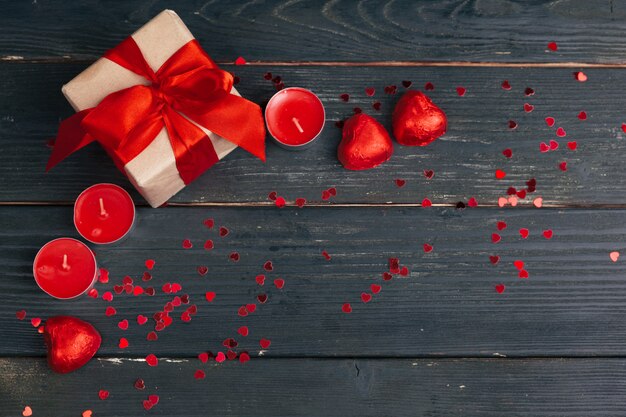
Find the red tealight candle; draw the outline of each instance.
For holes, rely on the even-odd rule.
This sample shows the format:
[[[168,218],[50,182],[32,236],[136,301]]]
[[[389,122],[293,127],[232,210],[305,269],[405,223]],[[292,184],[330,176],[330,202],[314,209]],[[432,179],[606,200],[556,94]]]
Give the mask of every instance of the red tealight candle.
[[[61,299],[68,299],[76,297],[88,291],[98,278],[98,270],[94,253],[83,243],[73,238],[58,238],[47,243],[38,251],[33,264],[33,272],[36,283],[45,292],[53,297]]]
[[[325,111],[321,100],[311,91],[303,88],[295,87],[290,87],[277,92],[270,100],[266,106],[265,115],[267,129],[278,145],[284,148],[292,150],[302,150],[311,146],[322,130],[325,122]]]
[[[74,208],[74,223],[80,235],[90,242],[98,244],[107,244],[115,242],[123,238],[129,232],[133,225],[135,217],[135,208],[132,198],[123,188],[113,184],[104,183],[91,186],[82,192],[77,199]]]

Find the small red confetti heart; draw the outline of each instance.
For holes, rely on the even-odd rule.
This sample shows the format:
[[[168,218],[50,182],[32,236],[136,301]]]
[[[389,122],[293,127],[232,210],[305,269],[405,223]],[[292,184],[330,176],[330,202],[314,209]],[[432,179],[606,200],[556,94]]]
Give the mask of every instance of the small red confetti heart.
[[[143,400],[143,405],[144,409],[148,411],[149,410],[154,406],[149,400]]]
[[[261,294],[257,295],[257,300],[262,304],[266,303],[268,299],[268,296],[265,294]]]
[[[521,228],[520,230],[519,228],[519,233],[523,239],[525,239],[527,238],[529,234],[529,230],[525,228]]]
[[[429,253],[433,250],[433,246],[427,243],[423,244],[423,249],[425,253]]]
[[[532,112],[534,110],[534,106],[528,103],[525,103],[523,107],[525,112],[530,113],[528,112]]]
[[[248,315],[249,314],[245,307],[246,306],[241,306],[238,310],[238,314],[240,317],[244,317]]]
[[[412,81],[405,80],[401,82],[403,83],[402,84],[404,88],[408,88],[412,85]]]
[[[233,252],[229,254],[229,259],[234,262],[238,262],[240,259],[240,257],[239,253],[235,252]]]
[[[506,177],[506,172],[502,171],[504,170],[497,169],[495,172],[495,177],[498,179],[502,179]]]
[[[274,280],[274,285],[277,287],[275,288],[282,289],[284,287],[285,283],[284,279],[278,278]]]
[[[204,220],[203,223],[208,229],[212,229],[213,228],[215,223],[213,218],[208,218]]]
[[[520,260],[517,260],[513,262],[514,266],[519,270],[522,270],[524,267],[524,262]]]
[[[521,279],[528,279],[529,277],[529,273],[525,270],[523,269],[519,271],[518,276]]]
[[[214,299],[216,295],[216,293],[214,292],[206,292],[205,295],[205,297],[208,302],[212,302]]]
[[[323,191],[322,192],[322,200],[327,200],[331,197],[330,193],[326,190],[325,190]]]
[[[270,72],[268,72],[264,74],[264,79],[267,80],[271,80],[272,78],[272,73]]]
[[[106,400],[109,396],[109,391],[104,390],[100,389],[98,395],[101,400]]]
[[[584,111],[582,111],[577,115],[578,119],[582,120],[586,120],[587,118],[587,113]]]
[[[182,286],[178,283],[172,283],[171,288],[172,292],[175,293],[180,292],[178,291],[182,290]]]
[[[512,156],[512,150],[508,148],[504,150],[503,149],[502,154],[507,158],[511,158]]]
[[[374,96],[375,92],[375,89],[372,87],[368,87],[364,89],[366,90],[365,91],[366,95],[370,97]]]
[[[124,319],[119,322],[118,323],[118,327],[123,330],[127,330],[129,325],[128,320],[126,319]]]
[[[113,294],[111,292],[107,291],[102,295],[102,299],[106,301],[111,302],[113,299]]]
[[[355,114],[359,114],[362,113],[362,109],[359,107],[354,107],[353,109],[353,113]]]
[[[142,280],[145,282],[149,281],[153,278],[151,274],[149,272],[145,271],[142,276]]]
[[[328,261],[332,260],[331,259],[331,257],[325,249],[323,252],[322,250],[322,256]]]
[[[154,394],[148,396],[148,400],[154,405],[158,404],[159,400],[159,396]]]
[[[142,315],[138,315],[136,320],[139,325],[143,325],[147,322],[148,318],[147,317]]]
[[[24,320],[26,316],[26,312],[25,310],[21,310],[16,312],[16,318],[19,320]]]
[[[548,145],[544,142],[541,142],[540,145],[540,152],[544,153],[549,151],[550,149]]]
[[[382,106],[380,101],[376,101],[372,104],[372,108],[377,111],[380,111],[381,107]]]
[[[260,286],[263,286],[266,278],[265,275],[257,275],[255,278],[256,283]]]
[[[494,286],[497,293],[502,294],[505,290],[505,285],[503,284],[498,284]]]
[[[151,259],[149,259],[145,261],[145,265],[147,269],[151,270],[153,269],[155,265],[155,261]]]
[[[516,195],[521,199],[524,199],[526,196],[526,192],[528,192],[524,189],[517,191]]]
[[[245,308],[249,313],[253,313],[256,309],[256,304],[246,304]]]
[[[182,313],[180,319],[181,317],[181,321],[186,322],[192,321],[191,320],[191,316],[189,312],[187,311],[186,311]]]
[[[226,357],[224,353],[222,352],[218,352],[215,359],[217,361],[215,362],[221,363],[225,361],[226,359]]]
[[[375,284],[371,284],[370,288],[373,294],[379,294],[382,289],[381,285]]]
[[[221,226],[219,232],[220,237],[224,237],[228,235],[229,234],[229,230],[225,227]]]
[[[266,349],[270,347],[271,343],[271,341],[267,339],[264,338],[260,340],[259,343],[262,349]]]
[[[148,354],[145,359],[147,364],[152,367],[154,367],[158,365],[158,358],[153,354]]]
[[[29,417],[33,415],[32,408],[29,406],[25,406],[23,412],[22,410],[22,415],[25,417]]]
[[[105,268],[100,268],[99,271],[99,277],[98,279],[100,283],[108,283],[109,279],[109,274],[108,270],[104,269]]]
[[[115,315],[116,313],[116,309],[114,307],[110,306],[108,306],[105,310],[105,315],[109,317]]]
[[[143,380],[144,379],[138,379],[134,382],[134,386],[137,390],[141,390],[145,389],[145,384]]]
[[[242,336],[248,336],[249,332],[249,330],[247,326],[242,326],[236,331]]]
[[[131,285],[133,283],[133,279],[129,276],[128,275],[124,277],[122,281],[124,285]]]
[[[626,133],[626,123],[622,123],[621,128],[624,133]]]
[[[547,45],[548,50],[553,51],[557,51],[558,49],[557,43],[555,42],[549,42]]]
[[[296,205],[300,208],[304,207],[304,206],[306,203],[306,199],[302,198],[297,198],[295,201]]]
[[[477,207],[478,205],[478,204],[477,200],[473,197],[471,197],[468,201],[468,206],[471,207]]]
[[[348,102],[350,97],[349,94],[345,93],[344,93],[340,95],[340,99],[345,102]]]
[[[372,295],[364,292],[364,293],[361,294],[361,300],[365,303],[367,303],[371,301],[372,297]]]
[[[93,411],[89,409],[88,410],[84,410],[82,413],[82,417],[92,417]]]
[[[239,362],[243,364],[249,361],[250,359],[250,357],[248,353],[246,352],[242,352],[239,357]]]
[[[385,94],[391,95],[396,94],[397,90],[397,89],[396,85],[387,85],[389,86],[385,86],[384,89]]]
[[[149,296],[154,296],[155,294],[155,289],[152,287],[148,287],[145,289],[145,293]]]
[[[122,338],[119,339],[119,341],[118,345],[120,349],[124,349],[128,347],[129,345],[129,343],[127,339],[122,337]]]
[[[508,80],[504,80],[501,85],[504,90],[511,90],[511,86]]]
[[[209,354],[205,352],[203,352],[198,355],[198,359],[203,363],[205,363],[207,362],[209,358]]]
[[[275,191],[273,191],[268,194],[268,199],[274,201],[275,201],[277,197],[277,192]]]
[[[239,65],[244,65],[246,64],[246,60],[242,57],[240,55],[235,61],[235,65],[241,66]]]
[[[563,171],[567,171],[567,162],[565,161],[559,163],[559,169]]]
[[[496,224],[497,229],[501,231],[502,230],[504,230],[507,226],[506,222],[502,221],[498,221]]]
[[[280,196],[278,196],[275,201],[275,205],[279,208],[283,208],[286,204],[286,202],[284,198]]]
[[[559,144],[558,142],[554,140],[550,140],[549,144],[551,152],[552,151],[557,150],[559,146]]]
[[[545,120],[546,124],[550,127],[553,127],[555,123],[555,119],[552,117],[546,117]]]
[[[403,266],[400,270],[399,272],[401,276],[408,276],[409,272],[408,267],[404,266]]]
[[[434,171],[432,170],[424,170],[423,172],[424,176],[428,179],[432,179],[434,175]]]
[[[566,131],[561,127],[559,127],[556,131],[556,135],[559,137],[565,137],[566,135]]]
[[[197,272],[202,276],[207,274],[208,272],[208,267],[206,266],[198,266],[197,268]]]
[[[35,318],[31,318],[31,325],[34,327],[38,327],[41,323],[42,319],[37,317]]]
[[[133,289],[133,294],[134,296],[138,296],[144,293],[144,292],[143,288],[139,286],[135,286]]]
[[[352,308],[350,304],[351,303],[344,303],[342,306],[342,311],[345,313],[350,313],[352,312]]]
[[[580,71],[581,72],[574,72],[573,74],[575,79],[580,82],[584,82],[587,81],[588,77],[587,76],[584,72]]]
[[[192,242],[188,239],[184,239],[182,243],[182,247],[185,249],[189,249],[193,247],[193,246]]]
[[[424,207],[430,207],[432,206],[432,202],[427,198],[426,198],[424,199],[423,199],[421,204],[423,208]]]
[[[204,245],[204,249],[207,250],[212,250],[214,247],[214,242],[210,239],[209,239],[205,241]]]
[[[577,148],[577,142],[575,141],[571,141],[567,143],[567,147],[571,150],[576,150]]]
[[[489,258],[491,263],[494,265],[498,264],[499,260],[500,260],[500,256],[495,255],[491,255]]]
[[[466,92],[466,88],[460,86],[456,88],[456,93],[457,91],[458,96],[464,96]]]
[[[433,91],[435,88],[434,84],[431,82],[427,82],[424,87],[425,90],[428,91]]]
[[[194,374],[194,378],[197,379],[204,379],[206,375],[204,371],[200,370],[196,370]]]
[[[497,243],[501,240],[501,236],[499,234],[495,233],[494,232],[491,236],[491,239],[493,243]]]
[[[385,272],[382,274],[383,280],[387,281],[392,279],[392,274],[388,272]]]
[[[396,179],[395,182],[398,187],[403,187],[406,183],[406,181],[402,179]]]
[[[535,93],[534,89],[533,89],[529,87],[528,86],[525,90],[524,94],[527,96],[533,96]]]
[[[544,230],[543,233],[544,238],[549,239],[551,239],[553,235],[553,231],[550,229],[546,229],[548,230]]]
[[[115,285],[113,288],[115,293],[118,294],[120,294],[124,291],[124,287],[120,285]]]
[[[89,290],[87,295],[92,298],[98,298],[98,293],[97,289],[93,288]]]
[[[263,268],[267,271],[272,271],[273,269],[273,265],[272,261],[267,261],[266,263],[265,261]]]

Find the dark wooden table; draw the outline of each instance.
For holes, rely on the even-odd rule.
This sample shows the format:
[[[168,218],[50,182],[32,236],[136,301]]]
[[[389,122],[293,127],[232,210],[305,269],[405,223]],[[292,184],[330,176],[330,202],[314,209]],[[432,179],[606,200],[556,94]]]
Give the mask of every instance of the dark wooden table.
[[[626,414],[626,268],[622,259],[612,263],[608,253],[626,249],[626,142],[621,126],[626,120],[626,3],[618,1],[309,1],[87,1],[83,2],[35,1],[3,1],[0,22],[0,233],[2,237],[0,311],[0,416],[19,416],[28,405],[36,416],[78,416],[91,409],[94,416],[420,416],[610,416]],[[212,57],[240,77],[239,92],[261,104],[276,91],[264,73],[281,76],[285,84],[316,90],[327,108],[327,125],[317,145],[303,153],[290,153],[268,143],[266,165],[238,149],[175,197],[167,208],[149,209],[133,190],[138,205],[138,223],[131,237],[117,247],[93,247],[100,262],[110,273],[110,283],[97,285],[100,296],[128,275],[141,282],[147,258],[156,260],[150,284],[157,288],[156,296],[116,295],[112,303],[87,297],[67,302],[54,301],[39,290],[32,277],[32,260],[40,245],[57,236],[77,236],[72,223],[72,202],[83,188],[104,180],[132,189],[98,145],[89,146],[46,175],[43,171],[58,122],[72,113],[59,87],[165,7],[176,10]],[[392,160],[375,170],[353,173],[342,168],[335,157],[341,131],[334,124],[360,107],[389,127],[392,108],[404,88],[402,80],[421,90],[428,81],[436,87],[429,94],[449,115],[449,133],[424,149],[396,146]],[[75,373],[57,376],[46,367],[44,343],[29,319],[68,313],[92,322],[104,336],[97,358]],[[199,311],[188,324],[176,319],[155,341],[145,340],[151,325],[138,326],[134,318],[155,313],[173,296],[159,290],[164,283],[179,282]],[[222,341],[234,336],[252,361],[200,362],[198,353],[225,351]],[[514,208],[497,206],[509,187],[522,188],[533,177],[538,187]],[[409,276],[382,281],[391,256],[410,269]],[[289,206],[279,210],[267,197],[271,190],[286,198]],[[359,298],[376,283],[384,288],[366,305]],[[150,394],[159,394],[160,403],[147,413],[141,402]],[[244,318],[237,316],[239,306],[256,302],[258,310]],[[523,259],[530,278],[519,280],[514,261]],[[540,142],[559,141],[557,151],[540,153]],[[160,358],[158,367],[150,367],[143,360],[151,352]],[[323,201],[322,191],[335,186],[337,196]],[[589,80],[577,83],[571,73],[583,70]],[[455,208],[474,197],[479,207]],[[235,331],[246,324],[251,334],[242,338]],[[205,239],[215,240],[215,250],[204,251]],[[116,306],[116,316],[105,317],[106,305]],[[265,286],[257,286],[255,275],[267,274]],[[116,326],[122,318],[131,321],[126,332]],[[299,196],[309,201],[303,209],[293,206]],[[216,219],[213,231],[203,226],[205,218]],[[276,277],[286,280],[281,291],[271,283]],[[120,336],[129,339],[129,348],[117,348]],[[145,391],[132,387],[137,378],[145,380]],[[249,65],[233,66],[236,57],[244,56]],[[261,337],[272,341],[268,350],[258,346]],[[218,294],[211,304],[204,299],[207,290]],[[397,95],[383,93],[388,85],[397,85]],[[554,136],[559,125],[567,131],[565,139]],[[546,50],[550,40],[559,43],[556,53]],[[550,115],[558,122],[550,129],[543,120]],[[217,227],[226,226],[231,233],[220,238]],[[365,87],[376,87],[375,97],[366,97]],[[495,179],[495,169],[505,170],[506,179]],[[353,305],[351,314],[341,312],[345,301]],[[101,388],[111,393],[107,400],[97,398]],[[424,197],[433,201],[433,208],[420,207]],[[509,226],[498,233],[495,222],[504,221]],[[183,250],[182,240],[190,239],[195,247]],[[503,237],[497,245],[490,241],[495,231]],[[534,112],[524,113],[523,103],[534,104]],[[273,272],[262,270],[267,260],[273,261]],[[207,374],[203,380],[193,378],[199,368]],[[237,263],[228,259],[234,250],[241,255]],[[435,170],[433,179],[425,179],[423,170]],[[531,231],[527,240],[520,237],[519,228]],[[27,311],[26,320],[17,320],[15,312]],[[544,200],[540,210],[532,204],[538,196]],[[507,286],[502,295],[494,290],[497,283]],[[209,267],[206,276],[197,273],[197,266]],[[489,255],[501,256],[498,265],[491,264]],[[577,141],[576,151],[568,150],[567,141]],[[509,92],[500,86],[505,79],[513,86]],[[541,236],[544,229],[553,231],[551,240]],[[256,300],[259,294],[268,295],[265,305]],[[464,97],[457,95],[457,86],[467,88]],[[501,155],[509,147],[513,158]],[[425,242],[435,248],[425,254]]]

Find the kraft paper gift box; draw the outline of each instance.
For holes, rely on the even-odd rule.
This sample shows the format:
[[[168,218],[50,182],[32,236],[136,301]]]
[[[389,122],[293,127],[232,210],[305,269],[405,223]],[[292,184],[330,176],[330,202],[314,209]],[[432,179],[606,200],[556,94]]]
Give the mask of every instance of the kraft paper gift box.
[[[121,167],[131,182],[152,207],[159,207],[185,186],[177,168],[173,149],[170,143],[167,130],[164,126],[152,142],[138,155]],[[149,85],[150,81],[108,59],[102,57],[64,86],[62,92],[72,106],[77,112],[97,106],[101,101],[111,93],[137,85]],[[165,10],[131,35],[144,57],[146,62],[155,72],[177,51],[194,38],[186,26],[174,11]],[[219,136],[194,122],[209,138],[219,159],[223,158],[235,149],[237,145]],[[230,94],[239,95],[234,86]]]

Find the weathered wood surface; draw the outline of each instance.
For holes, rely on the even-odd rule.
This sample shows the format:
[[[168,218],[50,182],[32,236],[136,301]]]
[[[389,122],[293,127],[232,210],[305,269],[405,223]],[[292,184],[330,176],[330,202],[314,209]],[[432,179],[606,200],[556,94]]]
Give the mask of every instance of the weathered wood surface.
[[[387,360],[347,359],[304,360],[300,359],[258,359],[247,363],[201,364],[197,359],[169,362],[163,359],[155,369],[142,362],[113,359],[95,360],[73,374],[55,375],[47,368],[43,359],[2,358],[0,362],[0,371],[6,383],[0,386],[0,416],[18,416],[27,404],[32,408],[34,417],[80,416],[86,408],[92,410],[94,416],[136,416],[140,415],[175,416],[323,416],[465,416],[488,417],[515,416],[551,417],[558,416],[621,416],[626,408],[625,390],[626,363],[624,359],[606,359],[456,360],[391,359]],[[160,402],[146,414],[141,402],[155,392]],[[145,391],[138,391],[132,385],[137,378],[143,378],[146,384]],[[103,402],[97,397],[100,389],[107,389],[111,395]],[[193,374],[199,368],[206,372],[205,380],[195,380]]]
[[[626,108],[626,97],[617,86],[626,83],[626,71],[613,69],[586,69],[589,79],[586,83],[575,82],[569,69],[477,68],[410,68],[244,67],[226,66],[242,78],[238,87],[243,94],[259,103],[266,101],[275,90],[271,82],[262,78],[266,70],[282,76],[286,84],[311,88],[320,95],[327,109],[327,125],[317,144],[306,152],[288,152],[268,142],[266,165],[241,150],[235,151],[175,197],[172,202],[267,202],[267,193],[275,191],[292,201],[299,196],[321,203],[321,192],[332,185],[339,190],[334,203],[417,203],[427,196],[435,203],[453,204],[473,196],[482,204],[493,204],[512,186],[520,188],[532,177],[537,179],[537,195],[541,195],[547,204],[574,205],[624,204],[626,165],[623,160],[626,143],[620,126],[624,120],[619,109]],[[45,142],[56,133],[59,120],[73,113],[59,91],[61,85],[83,69],[83,64],[8,64],[0,64],[0,130],[3,151],[0,155],[0,177],[3,181],[0,201],[72,201],[86,187],[98,181],[112,181],[132,188],[96,143],[75,154],[46,175],[44,169],[50,150]],[[414,88],[422,88],[426,82],[433,82],[436,89],[428,94],[446,111],[449,118],[449,133],[427,147],[407,147],[396,145],[393,158],[381,167],[363,172],[346,171],[336,159],[336,149],[342,134],[333,123],[350,115],[357,106],[372,114],[389,128],[393,106],[404,89],[401,80],[412,80]],[[552,139],[559,140],[560,146],[556,152],[540,153],[539,145]],[[398,95],[384,95],[384,85],[398,85]],[[498,167],[508,172],[505,180],[497,180],[493,174]],[[368,86],[376,87],[376,97],[367,97],[363,89]],[[550,129],[543,119],[548,116],[556,117],[556,125]],[[510,91],[503,90],[499,84],[506,78],[514,88]],[[466,96],[460,98],[454,89],[460,85],[467,88]],[[435,170],[435,177],[428,181],[422,173],[426,169]],[[525,113],[522,106],[526,102],[536,105],[533,112]],[[501,154],[506,147],[512,149],[514,157],[509,160]],[[406,179],[406,186],[400,189],[393,183],[396,178]],[[568,135],[559,139],[554,132],[560,125]],[[380,113],[370,107],[377,99],[383,104]],[[577,140],[578,150],[570,151],[565,144]],[[582,110],[587,111],[588,119],[582,122],[576,116]],[[533,87],[535,95],[528,97],[523,94],[526,87]],[[507,123],[511,119],[519,123],[517,129],[510,130]],[[557,165],[567,160],[569,170],[562,172]],[[338,95],[345,92],[352,96],[347,104]],[[138,203],[144,200],[135,193]]]
[[[244,0],[230,1],[147,2],[136,0],[116,4],[95,0],[79,2],[4,2],[2,24],[0,28],[0,57],[35,59],[93,59],[131,33],[164,8],[175,9],[211,55],[218,60],[232,61],[240,54],[249,60],[272,61],[441,61],[556,62],[580,61],[612,63],[626,63],[626,46],[623,35],[626,6],[623,2],[610,0],[582,1],[578,0],[556,1],[407,1],[291,1],[277,0],[254,2]],[[553,40],[559,42],[559,52],[546,54],[546,44]]]
[[[32,260],[38,248],[50,238],[74,234],[70,207],[5,207],[0,210],[0,231],[4,243],[0,258],[3,270],[0,355],[44,355],[42,340],[28,320],[18,321],[14,312],[25,308],[28,318],[70,313],[94,323],[105,337],[100,354],[143,357],[148,353],[172,356],[194,356],[204,350],[219,351],[225,338],[236,337],[242,349],[257,350],[260,338],[269,338],[273,344],[264,356],[320,357],[459,356],[553,356],[626,355],[624,343],[626,305],[623,261],[611,262],[609,252],[626,248],[625,210],[487,209],[343,208],[191,208],[139,209],[137,226],[131,237],[117,247],[95,247],[99,262],[110,271],[110,283],[96,286],[102,295],[129,274],[138,284],[157,287],[156,297],[117,295],[112,303],[118,315],[105,317],[107,302],[86,297],[66,302],[54,301],[38,289],[32,277]],[[134,320],[139,313],[149,317],[173,297],[159,291],[165,282],[179,282],[199,311],[189,324],[180,322],[181,307],[172,314],[176,324],[161,332],[156,343],[145,340],[152,325],[138,326]],[[411,273],[384,283],[380,275],[387,269],[388,257],[398,257]],[[224,239],[202,225],[204,218],[215,218],[216,224],[228,227],[231,233]],[[383,290],[368,304],[361,303],[360,294],[381,283]],[[497,219],[508,223],[499,244],[490,243]],[[157,261],[151,282],[141,282],[146,258]],[[257,302],[258,311],[242,319],[236,314],[240,306]],[[531,278],[520,279],[512,261],[523,260]],[[242,324],[250,327],[250,337],[238,337],[236,331]],[[277,290],[271,283],[278,277],[285,278],[285,289]],[[265,273],[268,279],[262,288],[256,284],[255,275]],[[122,318],[132,322],[127,332],[116,328]],[[121,350],[117,345],[120,337],[127,337],[131,347]],[[206,238],[214,239],[215,249],[207,251],[202,247]],[[211,304],[203,298],[206,290],[218,293]],[[352,302],[352,314],[341,313],[342,303]],[[508,287],[503,294],[496,294],[494,284],[503,283]],[[275,271],[265,272],[262,264],[272,259]],[[530,236],[523,240],[518,233],[519,228],[529,228]],[[263,306],[254,299],[261,293],[270,298]],[[493,253],[502,256],[496,267],[488,259]],[[195,246],[188,250],[182,248],[182,240],[188,238]],[[204,264],[209,273],[202,278],[195,269]],[[553,230],[552,240],[542,237],[542,230]],[[434,245],[432,253],[424,253],[423,243]],[[234,250],[241,256],[238,262],[228,260]],[[333,259],[326,261],[321,253],[325,249]]]

